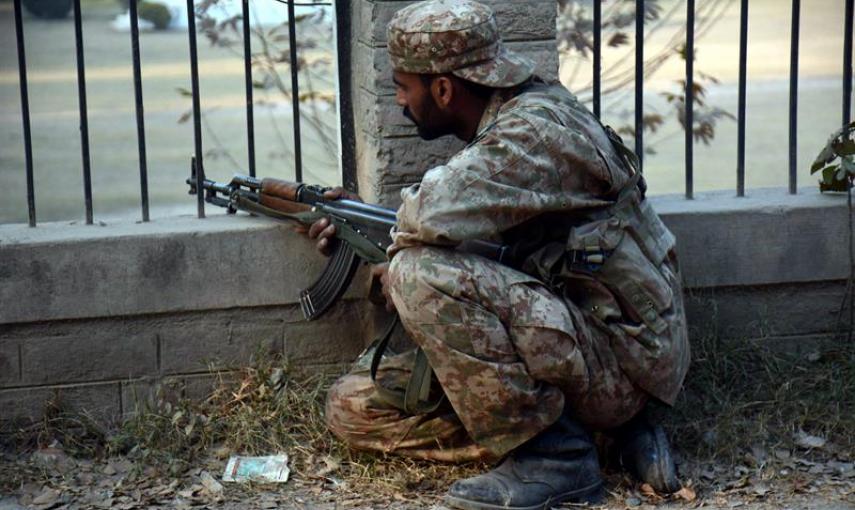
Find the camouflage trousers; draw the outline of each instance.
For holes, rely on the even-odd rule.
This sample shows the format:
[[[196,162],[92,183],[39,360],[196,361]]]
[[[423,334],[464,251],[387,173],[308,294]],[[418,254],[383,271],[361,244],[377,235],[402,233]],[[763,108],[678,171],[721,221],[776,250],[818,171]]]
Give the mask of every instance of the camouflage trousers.
[[[478,256],[432,247],[412,247],[399,252],[390,265],[391,294],[403,325],[414,342],[423,349],[447,399],[443,406],[427,415],[409,415],[383,401],[376,392],[366,366],[358,367],[335,383],[328,395],[325,417],[332,432],[355,448],[388,452],[412,457],[444,461],[486,460],[504,455],[551,425],[565,409],[592,429],[614,428],[634,416],[646,403],[649,395],[635,386],[623,372],[610,345],[608,333],[594,326],[582,310],[555,294],[531,276]],[[405,387],[415,353],[409,352],[384,358],[377,379],[386,387]]]

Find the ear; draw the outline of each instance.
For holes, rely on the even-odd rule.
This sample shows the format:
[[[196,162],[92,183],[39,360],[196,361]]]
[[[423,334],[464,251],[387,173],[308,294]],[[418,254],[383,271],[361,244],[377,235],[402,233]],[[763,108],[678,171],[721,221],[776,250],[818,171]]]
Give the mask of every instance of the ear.
[[[439,76],[434,79],[431,84],[431,93],[437,105],[444,109],[448,109],[453,101],[455,92],[454,89],[454,82],[447,76]]]

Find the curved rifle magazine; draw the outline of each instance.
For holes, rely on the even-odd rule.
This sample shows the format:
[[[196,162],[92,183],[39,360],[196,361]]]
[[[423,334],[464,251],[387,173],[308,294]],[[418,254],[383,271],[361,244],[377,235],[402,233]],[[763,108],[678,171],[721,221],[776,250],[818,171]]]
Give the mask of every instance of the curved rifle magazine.
[[[351,282],[359,264],[360,259],[347,243],[339,241],[324,270],[314,283],[300,292],[300,304],[305,319],[309,321],[314,320],[323,315],[335,301],[339,299]]]

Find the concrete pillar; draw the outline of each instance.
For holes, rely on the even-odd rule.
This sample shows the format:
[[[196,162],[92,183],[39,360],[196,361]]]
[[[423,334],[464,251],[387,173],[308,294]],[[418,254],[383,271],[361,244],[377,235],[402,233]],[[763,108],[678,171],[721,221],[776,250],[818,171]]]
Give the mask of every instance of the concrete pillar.
[[[394,88],[391,78],[391,68],[386,49],[386,25],[397,10],[414,2],[407,1],[351,0],[354,29],[351,34],[353,107],[354,111],[357,177],[360,195],[368,202],[377,202],[390,207],[399,206],[399,189],[418,182],[425,171],[434,166],[442,164],[464,144],[451,136],[430,142],[419,139],[414,128],[395,103]],[[510,48],[527,56],[537,62],[537,73],[545,79],[557,78],[558,62],[556,42],[556,3],[552,0],[480,0],[492,7],[497,16],[503,38]]]

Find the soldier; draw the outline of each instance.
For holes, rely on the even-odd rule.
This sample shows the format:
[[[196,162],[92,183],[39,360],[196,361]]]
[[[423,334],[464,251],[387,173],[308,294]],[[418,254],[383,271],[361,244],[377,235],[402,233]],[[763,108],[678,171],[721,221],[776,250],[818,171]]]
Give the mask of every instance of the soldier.
[[[652,399],[673,405],[689,365],[689,351],[674,239],[644,198],[645,184],[637,172],[635,156],[560,84],[548,84],[533,74],[534,64],[504,47],[490,8],[470,0],[431,0],[401,8],[388,25],[388,49],[393,65],[398,103],[428,141],[451,133],[469,144],[445,164],[427,171],[420,184],[404,189],[386,265],[375,268],[388,298],[418,349],[380,359],[382,348],[369,367],[367,357],[335,384],[328,395],[326,418],[333,433],[354,447],[442,461],[502,460],[493,471],[452,484],[445,503],[466,509],[541,508],[564,501],[596,501],[603,494],[598,459],[589,431],[603,431],[615,437],[623,466],[662,493],[679,489],[665,434],[646,420],[643,410]],[[514,247],[514,263],[508,266],[461,249],[469,240],[494,240]],[[309,230],[324,251],[336,230],[322,219]]]

